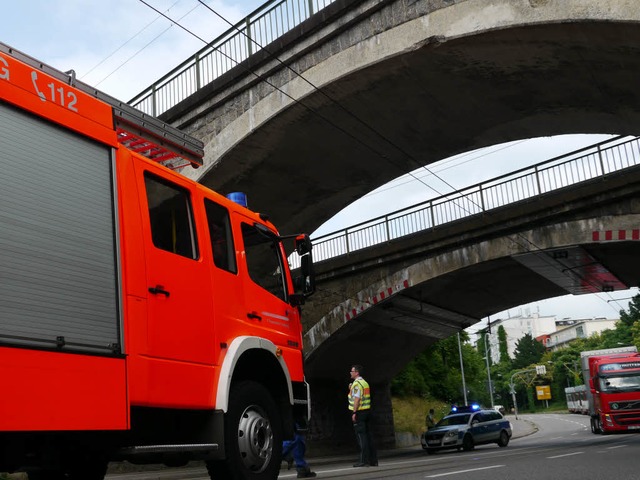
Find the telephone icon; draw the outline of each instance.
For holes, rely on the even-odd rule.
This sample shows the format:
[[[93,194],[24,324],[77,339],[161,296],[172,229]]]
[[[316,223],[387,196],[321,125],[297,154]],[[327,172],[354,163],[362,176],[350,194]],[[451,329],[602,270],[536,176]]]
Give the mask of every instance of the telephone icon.
[[[37,84],[37,79],[38,79],[36,70],[31,72],[31,77],[34,88],[37,94],[43,102],[46,102],[46,98],[43,92],[40,91]]]

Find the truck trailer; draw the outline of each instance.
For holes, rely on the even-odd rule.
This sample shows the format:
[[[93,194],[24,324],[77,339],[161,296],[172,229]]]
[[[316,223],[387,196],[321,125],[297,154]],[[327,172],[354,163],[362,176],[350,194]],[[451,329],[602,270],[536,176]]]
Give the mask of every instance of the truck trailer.
[[[185,165],[201,166],[204,150],[202,142],[79,81],[72,71],[64,73],[0,42],[0,334],[0,375],[4,386],[0,401],[0,472],[27,471],[30,479],[103,480],[109,462],[125,460],[136,464],[159,463],[177,467],[193,460],[204,460],[211,478],[270,480],[278,477],[283,439],[293,437],[295,421],[309,416],[309,391],[303,372],[301,306],[314,289],[311,243],[307,234],[281,236],[265,214],[250,211],[242,195],[223,196],[178,173]],[[292,256],[300,266],[294,279],[288,262]]]
[[[587,387],[587,399],[591,421],[591,431],[596,434],[603,434],[627,432],[640,430],[640,357],[635,346],[615,348],[581,352],[581,364],[584,382]]]

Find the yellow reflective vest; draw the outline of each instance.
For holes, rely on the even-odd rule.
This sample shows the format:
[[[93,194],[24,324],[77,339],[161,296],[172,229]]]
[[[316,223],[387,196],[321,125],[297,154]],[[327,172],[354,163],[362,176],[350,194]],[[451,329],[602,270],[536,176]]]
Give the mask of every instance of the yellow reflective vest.
[[[349,410],[354,411],[354,394],[359,391],[360,395],[360,402],[357,410],[367,410],[371,408],[370,388],[369,385],[363,378],[360,377],[351,384],[348,397],[349,405]]]

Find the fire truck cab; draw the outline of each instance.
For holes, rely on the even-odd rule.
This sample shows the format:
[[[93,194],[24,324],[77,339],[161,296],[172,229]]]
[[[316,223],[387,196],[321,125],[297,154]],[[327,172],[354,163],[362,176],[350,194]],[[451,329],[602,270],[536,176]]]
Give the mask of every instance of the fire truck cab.
[[[268,218],[177,173],[186,165],[199,166],[204,151],[201,142],[98,91],[5,45],[0,44],[0,219],[0,371],[5,387],[0,403],[0,471],[29,471],[29,478],[91,480],[104,478],[109,460],[182,465],[191,460],[204,460],[212,478],[277,479],[282,440],[292,435],[295,418],[309,416],[309,394],[303,370],[300,306],[314,288],[310,238],[305,234],[281,237]],[[299,254],[301,267],[294,280],[287,256]]]

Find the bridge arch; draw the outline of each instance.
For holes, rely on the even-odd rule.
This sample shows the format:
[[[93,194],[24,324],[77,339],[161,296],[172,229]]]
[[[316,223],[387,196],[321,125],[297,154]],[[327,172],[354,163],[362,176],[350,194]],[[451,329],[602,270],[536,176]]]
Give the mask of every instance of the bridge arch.
[[[534,266],[552,269],[560,278],[564,264],[553,265],[552,252],[567,252],[571,255],[589,255],[583,247],[600,247],[593,239],[594,233],[609,230],[637,230],[640,223],[640,209],[634,213],[593,217],[567,221],[492,238],[418,259],[402,268],[374,281],[331,309],[305,333],[305,349],[309,375],[315,378],[332,378],[341,373],[350,356],[359,358],[372,369],[372,381],[381,382],[390,380],[406,363],[427,346],[476,323],[487,316],[515,306],[567,293],[567,279],[559,278],[563,285],[549,286],[541,275],[538,282],[523,271]],[[466,274],[469,289],[480,289],[480,294],[493,297],[488,303],[478,303],[471,293],[465,298],[465,288],[458,287],[448,294],[443,291],[463,282]],[[347,346],[348,353],[337,354],[333,349],[334,344],[349,345],[351,335],[368,337],[361,342],[367,346],[360,351]],[[459,295],[459,309],[451,310],[449,299],[440,299],[441,295]],[[607,247],[625,252],[629,245],[610,241]],[[369,335],[380,336],[381,342],[370,341]],[[577,276],[575,290],[590,286],[580,284]],[[336,289],[335,284],[324,284],[325,289]],[[632,202],[628,207],[639,208],[640,203]],[[380,332],[365,332],[365,329],[384,330]],[[397,340],[392,339],[391,331],[398,335]],[[336,282],[344,288],[344,280]],[[397,343],[403,343],[403,348],[397,348]]]
[[[220,192],[245,191],[251,208],[268,214],[283,232],[314,230],[333,215],[368,192],[403,173],[465,151],[519,139],[573,133],[637,134],[640,124],[640,12],[632,0],[340,0],[330,13],[307,22],[293,34],[269,48],[286,64],[321,89],[316,90],[278,62],[265,57],[247,63],[165,114],[164,118],[206,141],[206,168],[190,173]],[[447,322],[430,336],[396,328],[393,340],[389,335],[389,320],[382,307],[402,299],[405,309],[428,303],[405,294],[436,284],[440,293],[456,273],[495,265],[511,257],[504,251],[500,254],[488,249],[501,241],[487,239],[462,247],[457,254],[459,269],[452,270],[456,253],[441,254],[440,276],[430,278],[418,269],[422,261],[378,269],[377,279],[351,281],[358,288],[351,297],[370,300],[390,286],[400,286],[392,299],[361,312],[355,320],[345,321],[344,306],[322,319],[311,318],[308,328],[309,373],[314,389],[314,410],[325,418],[315,427],[316,437],[334,446],[352,445],[352,426],[344,415],[348,363],[365,363],[375,393],[387,444],[393,443],[388,378],[423,347],[444,333]],[[457,315],[452,324],[459,327],[500,309],[495,305],[465,312],[447,308],[429,312],[443,316],[452,311]],[[301,102],[295,103],[282,92],[241,70],[247,66]],[[531,226],[517,230],[534,236],[545,228]],[[392,339],[397,357],[381,354]],[[554,222],[598,220],[595,211],[592,216]],[[475,264],[462,252],[477,255]],[[569,240],[557,239],[560,245],[569,245]],[[493,261],[480,262],[482,254]]]
[[[206,168],[198,174],[202,182],[221,191],[247,191],[253,209],[266,210],[283,230],[313,230],[332,215],[367,192],[402,173],[464,151],[511,140],[566,133],[637,133],[640,116],[640,97],[634,84],[640,70],[640,14],[632,2],[585,0],[462,0],[450,2],[344,1],[345,9],[296,43],[274,52],[294,70],[302,73],[313,86],[272,60],[256,69],[282,92],[246,73],[235,85],[197,95],[198,107],[188,103],[170,113],[171,119],[206,140]],[[273,191],[285,188],[287,194],[274,199]],[[295,104],[283,91],[302,102]]]

